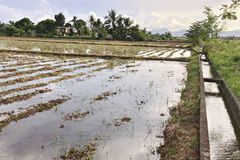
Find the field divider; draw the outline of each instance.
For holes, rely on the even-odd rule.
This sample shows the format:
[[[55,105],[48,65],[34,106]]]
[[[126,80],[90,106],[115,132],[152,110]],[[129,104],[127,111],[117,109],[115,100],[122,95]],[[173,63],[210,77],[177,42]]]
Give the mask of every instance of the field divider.
[[[91,45],[100,45],[117,46],[121,46],[138,47],[156,47],[177,48],[190,48],[191,46],[192,45],[188,42],[182,41],[159,41],[159,44],[155,43],[155,44],[135,44],[134,43],[129,41],[124,43],[110,43],[108,42],[100,43],[96,41],[90,42],[68,41],[53,40],[49,40],[31,39],[16,39],[16,38],[12,41],[21,41],[26,42],[26,41],[42,43],[50,43],[67,44],[74,44]],[[4,40],[4,38],[0,38],[0,40]],[[178,45],[181,44],[181,46]],[[165,46],[164,44],[165,42]],[[169,45],[166,45],[167,44]]]
[[[142,57],[132,56],[114,55],[107,55],[93,54],[75,53],[71,53],[65,54],[67,53],[50,52],[31,51],[18,50],[0,50],[0,52],[7,52],[11,53],[11,52],[27,54],[37,54],[48,55],[63,56],[80,57],[91,57],[100,58],[109,59],[113,58],[122,59],[142,60],[160,61],[176,61],[185,62],[189,62],[189,58],[179,57],[181,58],[175,58],[157,57]]]
[[[202,67],[200,55],[199,55],[198,59],[199,65],[200,83],[200,160],[210,160],[210,145],[209,140],[208,123],[207,116],[206,101],[205,88],[204,84],[204,80],[203,76]]]

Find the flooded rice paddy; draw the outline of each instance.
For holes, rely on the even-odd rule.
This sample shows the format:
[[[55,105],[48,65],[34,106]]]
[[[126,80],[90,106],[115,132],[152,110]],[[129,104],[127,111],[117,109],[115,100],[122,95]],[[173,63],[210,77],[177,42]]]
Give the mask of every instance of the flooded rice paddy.
[[[187,49],[182,49],[166,48],[160,48],[158,49],[151,49],[140,51],[137,56],[140,57],[153,57],[170,58],[189,58],[191,55],[191,51]]]
[[[170,116],[169,113],[170,108],[175,106],[180,102],[181,90],[183,89],[187,74],[186,63],[179,62],[118,60],[112,60],[81,58],[51,57],[27,54],[1,53],[0,58],[0,130],[0,159],[17,160],[44,159],[67,159],[66,152],[80,152],[84,156],[91,156],[96,159],[101,160],[121,160],[125,159],[144,160],[156,160],[160,158],[158,151],[159,146],[164,143],[163,131]],[[151,54],[162,54],[161,51],[151,51]],[[171,56],[175,53],[168,51],[167,56]],[[181,52],[176,50],[180,54],[186,54]]]

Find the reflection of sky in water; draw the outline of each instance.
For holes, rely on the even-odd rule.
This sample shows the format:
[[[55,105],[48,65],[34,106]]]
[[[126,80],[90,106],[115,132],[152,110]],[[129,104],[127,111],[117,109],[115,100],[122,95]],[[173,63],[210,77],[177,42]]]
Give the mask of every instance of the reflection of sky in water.
[[[223,99],[221,97],[217,97],[208,96],[206,99],[207,114],[208,122],[209,133],[210,143],[210,151],[211,159],[213,160],[220,159],[218,160],[233,159],[240,159],[239,154],[237,158],[236,156],[237,154],[240,150],[238,142],[236,138],[232,124],[224,103]]]
[[[146,57],[165,57],[174,58],[178,58],[182,57],[187,58],[191,56],[191,51],[184,49],[175,49],[164,48],[160,49],[153,49],[142,51],[141,50],[138,54],[138,56],[143,57],[141,56]]]
[[[210,66],[208,62],[202,62],[202,66],[203,78],[213,78],[211,71],[211,70]]]
[[[205,82],[204,81],[205,91],[205,92],[212,93],[219,93],[219,91],[217,83]]]
[[[103,160],[110,159],[119,160],[128,159],[145,160],[149,159],[154,160],[159,158],[155,151],[159,144],[163,143],[163,139],[156,137],[162,137],[166,122],[169,117],[169,108],[177,104],[180,99],[180,94],[178,91],[183,88],[183,81],[186,77],[186,64],[177,62],[155,62],[137,61],[136,64],[140,64],[133,67],[127,68],[122,65],[111,70],[107,70],[91,73],[95,76],[91,78],[83,76],[81,81],[73,79],[62,81],[47,87],[53,89],[52,92],[37,96],[29,100],[4,106],[1,106],[2,110],[10,108],[13,109],[20,107],[27,107],[33,104],[43,103],[49,100],[58,98],[64,95],[71,97],[71,100],[59,106],[57,110],[46,111],[12,124],[7,127],[1,132],[0,141],[0,154],[3,153],[7,159],[22,159],[50,159],[62,152],[71,145],[83,145],[89,143],[93,139],[97,137],[98,149],[96,153],[96,159]],[[63,117],[67,114],[77,111],[90,111],[91,114],[79,121],[63,121]],[[118,95],[111,96],[106,100],[94,102],[93,98],[107,91],[115,91]],[[127,117],[131,118],[130,122],[124,125],[117,127],[108,124],[119,118]],[[109,77],[113,75],[120,78],[109,81]],[[64,128],[60,129],[60,124],[64,124]],[[36,84],[42,81],[35,81]],[[44,149],[40,149],[43,144]]]

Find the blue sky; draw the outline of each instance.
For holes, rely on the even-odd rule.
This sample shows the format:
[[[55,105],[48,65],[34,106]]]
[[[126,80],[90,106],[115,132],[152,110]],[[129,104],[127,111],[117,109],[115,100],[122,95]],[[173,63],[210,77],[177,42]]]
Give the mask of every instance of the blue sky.
[[[149,30],[161,29],[162,28],[167,28],[173,31],[184,29],[188,28],[189,24],[197,20],[200,20],[204,18],[202,13],[204,5],[210,6],[217,11],[221,6],[221,4],[226,4],[230,2],[230,0],[161,0],[0,0],[0,21],[4,22],[8,22],[10,20],[17,20],[23,17],[28,17],[35,22],[48,18],[53,18],[54,14],[59,12],[63,12],[66,16],[67,20],[69,20],[75,15],[80,18],[87,19],[90,13],[98,17],[103,17],[106,15],[108,10],[113,9],[117,10],[117,12],[127,16],[129,16],[135,20],[135,22],[141,25],[141,27],[145,27]],[[230,30],[237,29],[240,24],[239,20],[227,24],[227,29]]]

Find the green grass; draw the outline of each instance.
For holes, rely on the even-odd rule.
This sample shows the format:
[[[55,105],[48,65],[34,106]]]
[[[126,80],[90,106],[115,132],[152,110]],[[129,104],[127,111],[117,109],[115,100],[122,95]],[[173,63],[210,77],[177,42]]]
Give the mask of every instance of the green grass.
[[[206,50],[210,59],[213,63],[213,67],[218,71],[221,76],[226,82],[231,89],[238,98],[240,99],[240,40],[213,40],[209,42],[208,42],[206,46]]]
[[[191,58],[190,62],[188,65],[188,78],[186,84],[186,88],[182,91],[181,102],[171,113],[172,117],[165,131],[165,145],[161,148],[160,152],[161,152],[162,159],[166,160],[170,159],[174,160],[197,159],[199,159],[199,113],[199,103],[200,99],[199,92],[200,87],[199,74],[199,69],[198,56],[195,52]]]

